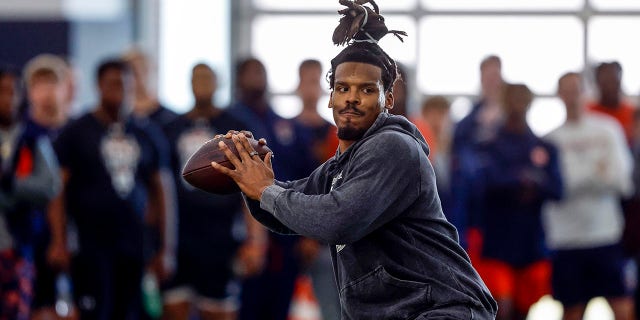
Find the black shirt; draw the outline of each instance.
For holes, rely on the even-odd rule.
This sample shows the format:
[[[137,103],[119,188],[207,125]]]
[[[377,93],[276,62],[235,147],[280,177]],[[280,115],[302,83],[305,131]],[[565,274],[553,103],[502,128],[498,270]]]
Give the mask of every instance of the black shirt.
[[[123,125],[113,125],[109,127],[98,120],[93,113],[89,113],[70,123],[64,128],[55,142],[54,147],[62,168],[67,169],[70,175],[66,188],[66,209],[69,216],[75,220],[78,230],[80,250],[100,249],[140,257],[142,253],[145,209],[148,197],[148,186],[151,176],[167,163],[166,148],[158,138],[159,129],[154,132],[153,124],[148,121],[129,120]]]
[[[179,238],[178,243],[179,251],[204,257],[214,257],[227,260],[228,256],[234,253],[238,243],[233,234],[233,228],[234,219],[240,217],[242,200],[240,193],[228,195],[217,195],[204,192],[191,186],[183,179],[181,174],[185,163],[195,151],[199,149],[202,144],[211,139],[217,134],[223,134],[231,130],[244,130],[247,126],[228,113],[224,111],[215,117],[210,119],[201,118],[196,120],[189,119],[183,114],[163,128],[169,142],[171,153],[171,164],[177,191],[179,221]]]

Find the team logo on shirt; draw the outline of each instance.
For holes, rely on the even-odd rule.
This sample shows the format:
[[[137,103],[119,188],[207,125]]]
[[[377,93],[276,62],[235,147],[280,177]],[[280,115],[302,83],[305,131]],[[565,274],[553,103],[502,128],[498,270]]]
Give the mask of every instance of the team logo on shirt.
[[[178,137],[176,146],[179,159],[180,159],[181,167],[183,167],[192,155],[206,142],[213,138],[215,131],[207,125],[202,124],[186,130]],[[195,189],[183,179],[181,179],[184,187],[189,190]]]
[[[124,199],[128,196],[135,186],[135,178],[137,167],[141,154],[140,147],[137,141],[133,136],[125,134],[122,124],[116,124],[111,127],[108,134],[102,139],[100,148],[105,167],[111,178],[112,186],[120,197]]]

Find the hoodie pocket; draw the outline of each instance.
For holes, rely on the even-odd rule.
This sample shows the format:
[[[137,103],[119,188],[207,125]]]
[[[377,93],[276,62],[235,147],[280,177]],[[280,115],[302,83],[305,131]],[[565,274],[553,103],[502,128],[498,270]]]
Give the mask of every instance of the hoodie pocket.
[[[369,273],[347,284],[341,291],[340,295],[344,309],[348,319],[408,319],[426,309],[431,303],[431,288],[429,284],[397,278],[389,274],[383,267],[379,266]]]

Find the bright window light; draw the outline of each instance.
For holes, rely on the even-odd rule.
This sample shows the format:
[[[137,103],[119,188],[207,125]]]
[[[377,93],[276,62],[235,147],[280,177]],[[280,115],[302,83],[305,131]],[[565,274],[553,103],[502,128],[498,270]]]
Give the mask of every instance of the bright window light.
[[[254,3],[258,8],[268,10],[303,10],[307,11],[326,10],[339,10],[346,7],[339,4],[337,0],[258,0],[254,0]],[[397,10],[410,9],[416,6],[416,0],[379,0],[375,2],[379,5],[384,15],[384,10]]]
[[[477,94],[479,90],[479,65],[482,59],[491,54],[496,54],[502,58],[504,76],[507,81],[526,83],[536,94],[554,94],[557,80],[566,71],[583,69],[583,31],[581,21],[572,16],[549,17],[513,16],[489,16],[479,17],[457,16],[438,16],[423,19],[420,24],[419,55],[420,59],[417,65],[417,78],[419,89],[425,94]]]
[[[191,108],[193,104],[193,98],[190,85],[191,68],[197,63],[202,62],[209,64],[216,72],[218,76],[218,92],[215,98],[217,104],[224,107],[229,103],[230,81],[230,55],[229,51],[230,45],[229,36],[230,30],[228,13],[230,4],[229,0],[206,1],[202,0],[186,0],[182,1],[162,0],[160,6],[160,25],[159,40],[160,44],[159,61],[159,96],[161,101],[177,111],[182,112]]]
[[[270,89],[275,93],[290,93],[294,91],[297,85],[298,65],[305,59],[313,58],[321,61],[325,75],[330,67],[330,60],[341,51],[344,47],[335,46],[331,40],[333,31],[338,24],[338,20],[335,15],[294,16],[290,15],[265,15],[255,18],[252,27],[252,53],[262,61],[267,69]],[[384,37],[380,42],[381,47],[390,55],[405,64],[414,64],[416,59],[416,28],[413,20],[405,16],[391,16],[386,19],[391,22],[388,28],[402,30],[409,34],[404,43],[391,34]]]
[[[280,116],[288,119],[296,117],[300,113],[302,109],[302,104],[298,97],[293,95],[277,95],[272,97],[270,102],[274,111]],[[318,103],[317,109],[320,115],[325,119],[331,123],[334,123],[333,119],[332,110],[328,108],[329,96],[325,94]]]
[[[461,120],[472,110],[473,106],[473,101],[466,97],[457,97],[452,101],[451,106],[451,111],[452,119],[456,122]]]
[[[543,136],[564,123],[566,116],[566,111],[561,99],[555,98],[537,97],[533,102],[527,115],[527,121],[533,132],[539,136]],[[473,106],[473,102],[469,98],[463,97],[459,97],[454,99],[451,105],[451,111],[453,120],[457,122],[466,116],[471,110]]]
[[[597,10],[640,10],[640,1],[634,0],[590,0],[590,4]]]
[[[121,0],[90,1],[76,0],[63,0],[61,6],[66,17],[75,21],[80,20],[96,22],[97,21],[107,21],[121,16],[128,8],[126,2]],[[33,10],[37,8],[47,7],[44,5],[56,3],[52,1],[43,2],[35,6],[27,1],[19,1],[19,5],[25,4],[29,10]],[[8,1],[15,9],[16,5],[12,3],[14,1]]]
[[[640,43],[631,39],[625,39],[621,38],[623,34],[627,34],[631,30],[640,30],[640,19],[637,17],[595,17],[589,21],[588,46],[588,58],[591,68],[600,62],[616,60],[622,65],[623,71],[622,86],[624,91],[629,94],[637,94],[640,89],[640,54]]]
[[[321,62],[325,73],[330,69],[330,58],[334,56],[340,51],[340,47],[335,46],[331,41],[333,29],[337,24],[337,18],[333,15],[293,16],[286,15],[279,15],[275,16],[259,16],[252,23],[252,54],[264,63],[267,71],[269,86],[272,93],[291,93],[295,90],[298,80],[298,66],[304,59],[316,59]],[[328,81],[324,87],[329,88]]]
[[[289,95],[281,95],[272,97],[271,102],[272,107],[275,112],[282,117],[288,119],[296,117],[300,113],[302,109],[302,104],[297,96]]]
[[[543,136],[559,126],[566,120],[566,110],[562,101],[558,98],[549,98],[539,97],[534,100],[527,115],[527,121],[533,132],[539,136]]]
[[[482,1],[474,0],[422,0],[422,3],[425,8],[435,10],[470,11],[503,11],[512,10],[533,11],[546,10],[567,11],[580,9],[584,4],[584,0],[486,0]],[[601,0],[604,1],[611,1],[609,0]]]

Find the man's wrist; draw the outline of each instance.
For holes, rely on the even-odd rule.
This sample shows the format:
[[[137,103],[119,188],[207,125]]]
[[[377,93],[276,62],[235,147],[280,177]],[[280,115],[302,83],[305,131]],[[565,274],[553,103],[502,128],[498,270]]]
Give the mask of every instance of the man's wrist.
[[[276,200],[286,189],[283,188],[275,184],[274,184],[265,188],[262,193],[260,199],[260,208],[267,211],[267,212],[274,213],[276,204],[275,205]]]
[[[272,184],[270,185],[268,185],[263,187],[259,190],[258,199],[256,200],[261,201],[263,195],[265,191],[269,186],[274,185]]]

